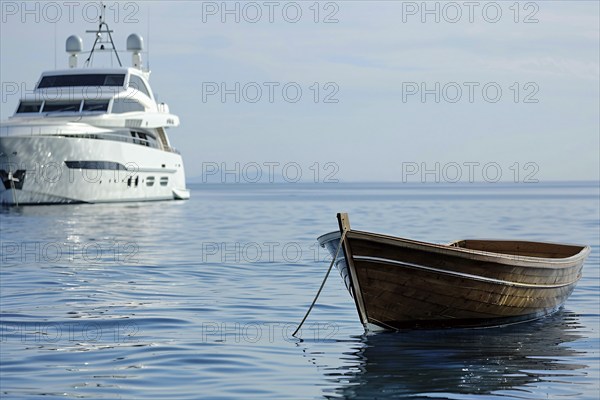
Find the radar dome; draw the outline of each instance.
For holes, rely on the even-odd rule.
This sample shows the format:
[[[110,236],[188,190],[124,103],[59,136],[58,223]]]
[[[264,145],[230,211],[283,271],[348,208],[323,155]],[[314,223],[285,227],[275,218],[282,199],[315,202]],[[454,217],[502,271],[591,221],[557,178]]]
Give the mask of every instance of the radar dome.
[[[67,53],[74,54],[78,53],[82,51],[82,47],[83,45],[82,40],[79,36],[75,35],[72,35],[67,38],[66,43],[66,51]]]
[[[130,34],[127,38],[126,45],[127,43],[127,49],[128,51],[137,52],[141,52],[143,49],[143,38],[137,34]]]

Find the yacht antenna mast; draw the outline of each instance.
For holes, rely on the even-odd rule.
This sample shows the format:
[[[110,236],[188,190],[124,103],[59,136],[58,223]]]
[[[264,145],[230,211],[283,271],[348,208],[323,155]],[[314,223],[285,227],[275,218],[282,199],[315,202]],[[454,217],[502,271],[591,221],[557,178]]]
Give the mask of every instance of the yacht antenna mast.
[[[92,56],[95,50],[98,43],[100,44],[99,50],[101,51],[105,50],[104,44],[110,44],[118,62],[120,67],[122,67],[122,65],[111,34],[113,31],[109,29],[108,24],[104,20],[104,13],[106,6],[102,3],[100,3],[101,11],[100,9],[99,24],[98,30],[87,30],[86,33],[96,33],[96,38],[93,45],[88,57],[84,65],[89,66]],[[108,34],[109,41],[103,41],[102,36],[103,32]],[[103,25],[105,28],[104,32],[102,29]]]

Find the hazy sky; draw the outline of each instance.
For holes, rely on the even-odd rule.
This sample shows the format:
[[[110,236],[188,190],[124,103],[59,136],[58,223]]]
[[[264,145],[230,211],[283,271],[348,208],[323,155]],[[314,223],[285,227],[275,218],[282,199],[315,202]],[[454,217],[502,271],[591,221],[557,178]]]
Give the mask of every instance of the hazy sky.
[[[153,91],[181,118],[181,127],[168,131],[172,142],[183,154],[188,179],[215,172],[215,166],[239,172],[242,181],[254,179],[256,172],[282,174],[293,180],[299,170],[303,180],[382,181],[531,181],[599,179],[600,136],[599,7],[598,1],[475,2],[313,1],[203,2],[107,2],[107,18],[117,44],[124,51],[126,37],[135,31],[144,37],[148,48]],[[84,30],[95,28],[99,3],[2,1],[0,48],[2,92],[1,119],[13,114],[21,93],[32,89],[42,70],[68,67],[64,41],[71,33],[83,36],[86,51],[94,38]],[[125,51],[120,55],[125,65],[131,65],[131,58]]]

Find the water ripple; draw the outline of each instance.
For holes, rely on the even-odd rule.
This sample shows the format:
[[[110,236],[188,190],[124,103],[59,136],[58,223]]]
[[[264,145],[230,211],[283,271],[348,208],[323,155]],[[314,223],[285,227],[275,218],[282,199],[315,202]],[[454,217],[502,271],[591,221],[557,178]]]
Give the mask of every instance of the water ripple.
[[[485,185],[458,186],[371,184],[312,185],[198,185],[190,201],[129,204],[25,207],[0,210],[2,238],[0,277],[0,366],[2,398],[166,398],[170,399],[303,398],[532,398],[564,397],[581,399],[596,398],[600,373],[598,287],[600,245],[598,235],[598,189],[593,184]],[[351,300],[338,277],[333,274],[298,338],[290,336],[312,300],[328,264],[327,255],[316,246],[315,237],[337,228],[336,211],[348,211],[356,228],[442,243],[465,237],[508,237],[591,244],[593,248],[582,279],[562,312],[534,323],[494,329],[409,332],[364,335]]]

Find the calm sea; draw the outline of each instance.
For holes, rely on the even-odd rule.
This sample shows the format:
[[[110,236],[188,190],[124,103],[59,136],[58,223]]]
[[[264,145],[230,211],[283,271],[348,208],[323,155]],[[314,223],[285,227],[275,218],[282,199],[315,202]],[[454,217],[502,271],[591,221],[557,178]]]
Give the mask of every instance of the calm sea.
[[[239,398],[280,399],[342,398],[442,398],[597,399],[600,385],[599,184],[575,183],[427,185],[385,184],[294,184],[194,185],[190,201],[123,204],[21,207],[1,210],[0,328],[0,394],[2,398],[146,398],[159,399]],[[529,324],[480,330],[413,331],[364,335],[351,299],[337,273],[331,275],[317,305],[297,339],[290,336],[312,300],[328,266],[329,256],[316,245],[316,236],[337,229],[335,214],[339,211],[349,212],[353,228],[441,243],[463,238],[510,238],[588,244],[593,250],[584,268],[584,276],[561,312]]]

